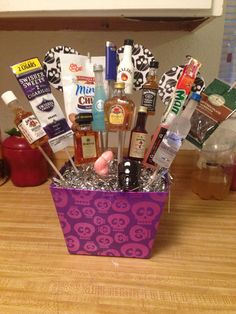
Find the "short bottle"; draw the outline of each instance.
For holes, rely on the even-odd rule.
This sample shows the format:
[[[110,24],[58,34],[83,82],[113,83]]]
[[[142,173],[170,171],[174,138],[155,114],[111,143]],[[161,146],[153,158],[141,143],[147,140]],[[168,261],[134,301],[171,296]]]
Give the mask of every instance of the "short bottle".
[[[198,152],[198,157],[194,168],[191,177],[191,187],[192,191],[196,194],[202,199],[211,199],[222,200],[226,198],[229,193],[232,180],[234,160],[234,143],[228,142],[225,138],[221,138],[213,135],[203,146],[202,150]]]
[[[157,80],[158,80],[157,71],[159,64],[157,61],[151,61],[150,64],[150,68],[149,72],[147,76],[147,80],[143,86],[142,88],[142,92],[141,105],[147,107],[148,114],[155,114],[156,108],[156,104],[158,88],[159,86]]]
[[[129,99],[125,93],[125,84],[122,82],[115,82],[113,96],[105,102],[105,115],[106,131],[126,131],[131,129],[133,115],[135,106],[133,102]]]
[[[132,58],[133,40],[131,39],[126,39],[124,42],[124,49],[123,58],[118,66],[117,73],[117,82],[124,82],[125,84],[125,93],[128,94],[132,94],[133,90],[134,67],[133,65]]]
[[[11,91],[7,91],[1,95],[1,97],[5,104],[15,113],[15,117],[14,122],[15,124],[29,144],[32,148],[35,148],[44,144],[48,141],[48,137],[37,118],[36,117],[32,112],[25,111],[21,105],[20,105],[18,100],[14,93]]]
[[[93,121],[92,122],[92,129],[95,131],[104,131],[105,129],[104,114],[104,103],[107,98],[105,92],[102,73],[103,75],[103,66],[101,65],[94,65],[93,70],[95,74],[95,91],[93,103],[92,108]]]
[[[92,130],[92,113],[81,113],[76,116],[74,123],[72,125],[72,130],[74,133],[74,150],[75,148],[74,160],[77,165],[84,163],[94,162],[99,156],[99,144],[98,133]]]
[[[138,112],[138,114],[136,124],[134,128],[133,128],[131,132],[128,153],[129,158],[134,160],[141,161],[142,161],[144,157],[147,139],[147,135],[148,133],[145,128],[146,121],[147,117],[147,107],[141,106],[140,105]]]
[[[168,169],[173,161],[182,144],[183,141],[187,136],[191,128],[191,118],[201,97],[198,93],[192,93],[189,101],[186,107],[182,113],[177,117],[175,119],[167,131],[156,152],[152,160],[160,167]]]

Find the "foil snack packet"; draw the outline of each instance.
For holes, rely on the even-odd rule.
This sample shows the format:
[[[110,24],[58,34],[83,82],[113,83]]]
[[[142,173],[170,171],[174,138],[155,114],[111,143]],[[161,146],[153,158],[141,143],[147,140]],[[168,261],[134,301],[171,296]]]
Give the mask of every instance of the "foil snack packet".
[[[210,136],[216,130],[220,124],[231,116],[236,110],[236,89],[231,87],[226,83],[218,79],[214,79],[214,80],[204,91],[201,95],[201,100],[197,106],[195,111],[192,116],[191,121],[191,129],[186,139],[193,144],[198,148],[201,149],[204,143]]]
[[[61,76],[63,88],[64,101],[67,120],[71,127],[71,123],[68,116],[72,113],[76,114],[83,113],[91,113],[95,91],[95,76],[93,70],[93,64],[101,64],[105,69],[105,57],[93,57],[89,58],[88,56],[67,54],[60,54],[61,66]],[[107,85],[103,87],[105,87],[105,91],[107,91]]]
[[[53,151],[56,152],[65,148],[70,145],[71,146],[73,133],[67,122],[59,104],[51,92],[50,85],[38,58],[32,58],[11,66],[12,71],[16,77],[25,95],[29,101],[31,106],[41,125],[49,138],[48,142]]]

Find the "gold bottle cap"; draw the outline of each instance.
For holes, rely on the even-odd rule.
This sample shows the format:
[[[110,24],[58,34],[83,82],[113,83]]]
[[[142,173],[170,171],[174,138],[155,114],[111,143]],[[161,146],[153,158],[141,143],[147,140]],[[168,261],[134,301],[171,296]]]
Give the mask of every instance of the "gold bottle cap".
[[[140,106],[138,112],[143,112],[147,113],[147,107],[143,106]]]
[[[125,87],[125,83],[123,82],[117,82],[114,84],[114,88],[119,89],[124,89]]]

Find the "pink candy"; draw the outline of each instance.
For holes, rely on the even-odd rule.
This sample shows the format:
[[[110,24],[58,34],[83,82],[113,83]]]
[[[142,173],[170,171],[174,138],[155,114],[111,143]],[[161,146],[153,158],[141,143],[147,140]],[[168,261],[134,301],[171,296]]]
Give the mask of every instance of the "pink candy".
[[[109,170],[109,164],[113,159],[114,158],[113,153],[112,151],[106,151],[95,161],[94,165],[94,169],[96,173],[102,176],[106,176],[108,174]]]

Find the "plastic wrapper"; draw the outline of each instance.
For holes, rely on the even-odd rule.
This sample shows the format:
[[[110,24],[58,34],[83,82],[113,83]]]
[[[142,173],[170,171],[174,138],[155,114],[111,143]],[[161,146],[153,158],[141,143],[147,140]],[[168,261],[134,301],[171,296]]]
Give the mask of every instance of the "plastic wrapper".
[[[95,173],[94,168],[94,164],[92,163],[80,165],[78,168],[78,173],[75,173],[75,170],[71,166],[69,162],[65,164],[61,171],[64,177],[64,181],[56,177],[53,178],[53,181],[56,186],[68,188],[75,188],[85,190],[115,191],[124,191],[119,188],[117,173],[117,160],[112,160],[109,165],[109,173],[107,176],[103,177]],[[150,180],[150,178],[154,172],[152,169],[148,169],[141,166],[139,181],[139,187],[137,190],[135,187],[135,191],[152,192],[164,192],[168,191],[170,182],[170,176],[166,170],[162,169],[156,174],[154,180]]]

